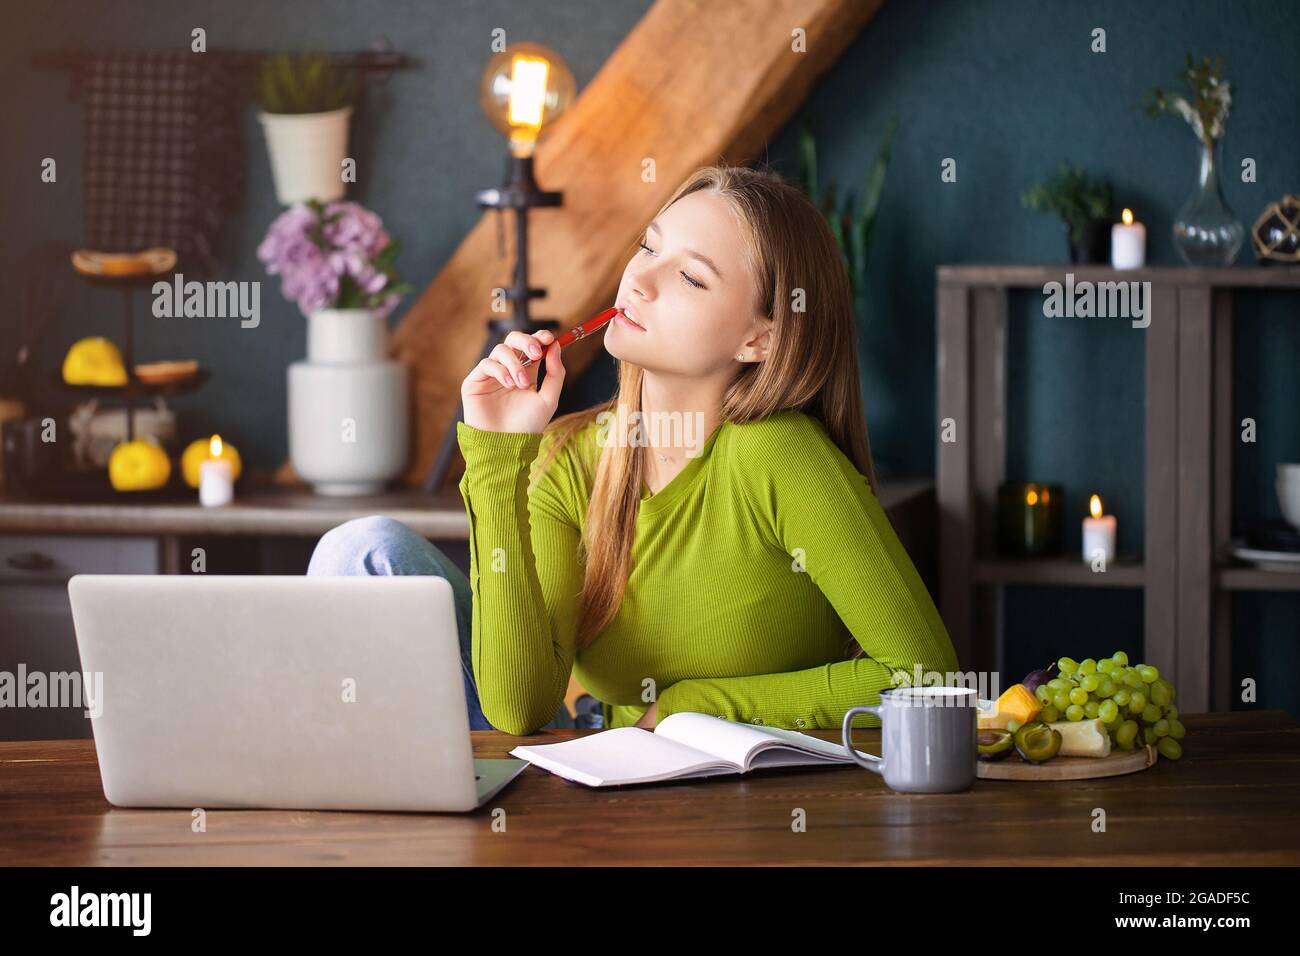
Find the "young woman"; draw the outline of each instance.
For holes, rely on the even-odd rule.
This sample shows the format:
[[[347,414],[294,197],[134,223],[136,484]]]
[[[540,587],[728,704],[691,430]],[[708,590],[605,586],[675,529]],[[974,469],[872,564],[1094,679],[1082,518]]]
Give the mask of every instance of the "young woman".
[[[429,573],[446,575],[456,587],[472,722],[520,735],[567,723],[563,701],[572,675],[605,706],[605,727],[652,726],[673,712],[690,711],[791,729],[838,728],[848,707],[872,702],[915,670],[956,672],[956,654],[935,608],[878,502],[859,386],[850,286],[834,239],[821,213],[798,190],[769,171],[709,166],[691,175],[650,222],[623,274],[616,303],[623,313],[606,327],[603,345],[619,362],[618,392],[609,402],[552,420],[566,373],[553,334],[513,332],[468,374],[461,389],[465,415],[457,436],[467,466],[460,487],[470,519],[470,582],[431,545],[389,518],[363,518],[329,532],[319,544],[308,573]],[[547,375],[539,390],[535,378],[543,358]],[[540,361],[523,370],[521,352]]]

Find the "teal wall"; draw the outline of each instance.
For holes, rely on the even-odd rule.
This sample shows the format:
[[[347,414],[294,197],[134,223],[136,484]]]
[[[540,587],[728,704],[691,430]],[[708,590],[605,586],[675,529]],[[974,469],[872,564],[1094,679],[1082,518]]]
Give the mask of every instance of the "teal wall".
[[[1151,262],[1175,263],[1168,232],[1175,212],[1195,184],[1196,150],[1191,132],[1175,118],[1148,119],[1137,105],[1153,84],[1168,85],[1186,52],[1222,55],[1235,100],[1224,147],[1225,197],[1247,225],[1269,201],[1300,189],[1300,101],[1294,81],[1298,6],[1254,1],[1044,3],[1028,0],[893,1],[885,7],[814,89],[802,112],[771,142],[766,161],[794,175],[798,124],[806,115],[817,131],[825,175],[844,185],[860,181],[890,114],[901,118],[871,261],[868,412],[874,446],[883,474],[934,473],[934,269],[939,262],[1063,262],[1065,242],[1057,222],[1020,208],[1019,192],[1067,158],[1109,178],[1118,204],[1132,206],[1148,227]],[[31,51],[74,45],[166,46],[183,44],[194,26],[205,26],[212,46],[355,49],[382,35],[420,62],[372,92],[352,131],[362,175],[353,197],[372,206],[403,241],[402,273],[420,289],[431,279],[479,216],[472,196],[501,177],[502,143],[477,107],[477,84],[492,28],[549,45],[564,54],[582,88],[650,5],[646,0],[563,2],[225,2],[218,7],[157,0],[114,5],[85,0],[11,10],[0,43],[0,83],[11,135],[0,153],[7,228],[0,232],[0,281],[15,289],[14,257],[34,239],[80,237],[81,109],[67,98],[67,77],[30,70]],[[1121,520],[1121,550],[1141,550],[1143,334],[1102,320],[1045,319],[1028,293],[1013,297],[1009,474],[1064,483],[1074,510],[1096,489]],[[194,434],[220,427],[255,461],[272,465],[284,457],[285,366],[304,352],[304,321],[267,281],[260,329],[242,331],[235,322],[146,319],[142,324],[142,355],[198,357],[216,370],[204,392],[175,403]],[[1238,447],[1235,468],[1237,522],[1278,516],[1271,478],[1274,462],[1300,460],[1296,294],[1252,293],[1238,298],[1235,409],[1259,422],[1259,442]],[[1059,620],[1077,622],[1066,635],[1077,657],[1140,641],[1140,595],[1052,590],[1008,593],[1009,669],[1036,667],[1061,636]],[[1259,678],[1261,703],[1299,710],[1300,597],[1250,594],[1237,599],[1235,675]],[[225,279],[266,279],[253,251],[276,208],[261,134],[250,109],[245,124],[249,190],[242,213],[229,224]],[[113,303],[78,287],[66,315],[44,344],[43,361],[52,369],[74,337],[116,327]],[[614,381],[607,361],[570,389],[565,409],[606,398]],[[41,187],[35,173],[43,156],[60,157],[60,184]],[[1232,175],[1247,155],[1257,161],[1259,181],[1247,185]],[[1089,52],[1092,28],[1107,30],[1107,53]],[[940,182],[940,161],[957,159],[958,182]],[[0,344],[10,349],[13,323],[0,323]]]
[[[873,444],[887,473],[934,471],[934,266],[954,262],[1064,262],[1067,250],[1057,222],[1019,207],[1019,193],[1066,158],[1110,179],[1118,206],[1131,206],[1148,228],[1150,262],[1177,264],[1170,238],[1171,221],[1197,181],[1197,145],[1188,127],[1175,117],[1148,118],[1138,105],[1152,85],[1168,86],[1187,53],[1221,56],[1235,97],[1223,150],[1225,199],[1248,227],[1267,203],[1300,189],[1300,100],[1287,63],[1300,31],[1300,6],[1251,2],[968,2],[888,3],[812,94],[805,107],[839,182],[854,182],[866,167],[891,112],[901,117],[871,264],[871,387],[867,396]],[[1071,516],[1083,514],[1087,495],[1097,490],[1120,519],[1120,550],[1142,550],[1144,335],[1121,321],[1043,318],[1040,298],[1024,291],[1011,297],[1008,476],[1064,483]],[[1300,295],[1256,291],[1237,296],[1235,416],[1256,418],[1260,440],[1237,448],[1234,465],[1236,523],[1280,517],[1272,487],[1275,462],[1300,460]],[[1063,644],[1089,656],[1141,646],[1141,593],[1013,587],[1006,592],[1007,669],[1013,677],[1047,663]],[[1300,595],[1250,594],[1235,597],[1233,679],[1257,678],[1261,704],[1300,711]],[[770,147],[772,161],[794,172],[797,140],[794,123]],[[958,161],[958,182],[942,184],[939,165],[944,156]],[[1257,160],[1257,183],[1242,183],[1239,171],[1244,156]],[[1090,52],[1091,30],[1106,29],[1107,53]],[[1079,524],[1066,521],[1067,547],[1078,548]],[[1247,245],[1238,263],[1254,262]]]

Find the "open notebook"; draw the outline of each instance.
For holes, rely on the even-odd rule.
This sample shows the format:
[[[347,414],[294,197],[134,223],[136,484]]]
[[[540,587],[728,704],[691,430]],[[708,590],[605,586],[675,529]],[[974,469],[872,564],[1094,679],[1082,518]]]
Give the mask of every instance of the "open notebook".
[[[633,727],[615,728],[554,744],[518,746],[509,753],[569,780],[593,787],[625,785],[740,773],[767,767],[819,766],[853,762],[842,746],[791,730],[736,723],[701,713],[679,712],[666,717],[653,731]]]

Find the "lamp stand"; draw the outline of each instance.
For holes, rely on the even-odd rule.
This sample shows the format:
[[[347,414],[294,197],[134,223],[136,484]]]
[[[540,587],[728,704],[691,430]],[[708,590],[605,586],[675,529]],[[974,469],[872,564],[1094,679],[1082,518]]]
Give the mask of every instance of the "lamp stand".
[[[476,202],[480,207],[515,211],[516,239],[514,281],[505,291],[505,297],[513,306],[513,315],[506,319],[493,318],[487,321],[488,334],[479,361],[489,356],[511,331],[522,331],[529,335],[545,329],[558,330],[560,322],[552,319],[531,319],[529,305],[531,299],[544,297],[547,290],[528,286],[528,209],[538,207],[558,207],[562,205],[562,192],[542,191],[535,180],[533,155],[517,156],[512,153],[508,159],[506,180],[503,187],[479,191]],[[425,487],[430,494],[438,495],[458,450],[457,425],[464,417],[463,403],[458,401],[456,413],[449,424]],[[544,363],[538,363],[538,383],[544,375]]]

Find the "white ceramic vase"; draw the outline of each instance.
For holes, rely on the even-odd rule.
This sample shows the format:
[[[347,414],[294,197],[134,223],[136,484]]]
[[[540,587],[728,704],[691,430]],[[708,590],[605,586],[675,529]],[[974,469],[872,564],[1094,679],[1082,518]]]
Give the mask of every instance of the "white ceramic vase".
[[[288,366],[289,457],[297,473],[320,494],[336,496],[376,494],[405,469],[409,447],[408,422],[408,376],[406,366],[387,357],[387,327],[383,319],[368,309],[324,309],[308,317],[307,357]]]
[[[259,111],[258,116],[266,134],[277,200],[285,206],[313,198],[326,202],[343,198],[345,190],[342,175],[342,163],[347,154],[348,122],[353,108],[349,106],[328,112],[305,114],[271,114]]]

